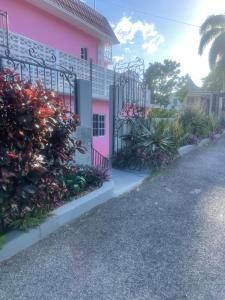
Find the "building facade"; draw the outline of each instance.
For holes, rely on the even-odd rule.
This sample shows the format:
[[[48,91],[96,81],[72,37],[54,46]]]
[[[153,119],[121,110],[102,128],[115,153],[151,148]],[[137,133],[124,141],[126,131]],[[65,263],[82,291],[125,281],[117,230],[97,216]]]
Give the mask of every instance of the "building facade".
[[[59,65],[66,69],[71,70],[76,74],[78,79],[88,80],[92,82],[92,105],[93,131],[92,143],[94,148],[104,156],[108,156],[109,152],[109,86],[113,84],[113,71],[107,68],[111,64],[112,54],[112,45],[119,43],[106,18],[82,2],[78,0],[0,0],[0,11],[7,12],[8,24],[8,38],[5,37],[5,32],[6,26],[3,19],[2,24],[0,40],[0,54],[3,54],[6,48],[10,49],[10,54],[16,57],[23,57],[30,56],[31,50],[35,52],[35,57],[51,63],[56,66]],[[76,103],[71,103],[72,109]]]

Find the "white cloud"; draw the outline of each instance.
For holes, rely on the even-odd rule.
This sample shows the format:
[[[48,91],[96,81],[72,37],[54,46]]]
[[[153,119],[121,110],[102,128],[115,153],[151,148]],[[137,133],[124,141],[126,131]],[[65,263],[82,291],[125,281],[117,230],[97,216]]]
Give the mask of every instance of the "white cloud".
[[[135,38],[136,38],[138,34],[140,34],[142,39],[141,43],[142,49],[146,50],[148,53],[152,53],[156,51],[159,45],[163,43],[164,41],[164,37],[158,33],[156,29],[154,24],[140,21],[132,22],[131,17],[122,17],[115,27],[114,30],[121,44],[135,44]]]
[[[160,44],[164,43],[165,40],[163,36],[159,35],[157,35],[157,36],[147,42],[145,42],[142,44],[142,48],[146,50],[149,54],[152,53],[154,53],[156,51]]]
[[[113,28],[115,28],[116,25],[112,22],[110,22],[110,26]]]
[[[125,58],[125,56],[123,55],[119,56],[113,56],[113,62],[117,63],[123,61]]]

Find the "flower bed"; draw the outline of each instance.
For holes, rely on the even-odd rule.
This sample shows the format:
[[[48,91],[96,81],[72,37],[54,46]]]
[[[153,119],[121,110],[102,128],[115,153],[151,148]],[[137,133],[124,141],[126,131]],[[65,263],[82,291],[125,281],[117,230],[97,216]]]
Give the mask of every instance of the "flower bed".
[[[225,123],[224,118],[218,119],[214,117],[210,117],[205,115],[201,112],[194,109],[188,109],[177,115],[176,118],[170,119],[163,117],[166,115],[170,115],[167,110],[165,114],[161,111],[154,111],[153,117],[149,114],[148,118],[133,118],[128,120],[130,131],[129,133],[122,136],[121,137],[124,147],[116,155],[113,159],[114,166],[121,168],[126,168],[137,169],[161,167],[166,165],[176,157],[179,152],[178,149],[185,145],[196,145],[206,138],[214,139],[217,135],[222,133]]]
[[[58,207],[73,197],[91,188],[100,186],[107,177],[106,173],[100,170],[87,167],[76,166],[74,159],[76,151],[83,153],[86,151],[81,141],[74,138],[74,133],[79,122],[79,117],[67,111],[62,101],[53,91],[45,90],[39,81],[35,85],[20,80],[18,76],[10,71],[6,70],[0,73],[0,236],[5,233],[15,228],[25,229],[36,226],[46,218],[49,212]]]

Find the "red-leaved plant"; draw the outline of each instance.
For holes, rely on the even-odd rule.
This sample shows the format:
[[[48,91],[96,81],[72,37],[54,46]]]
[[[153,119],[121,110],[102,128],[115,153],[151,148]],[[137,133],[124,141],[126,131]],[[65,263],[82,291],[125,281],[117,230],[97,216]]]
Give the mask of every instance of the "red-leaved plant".
[[[63,104],[62,100],[58,98],[54,92],[44,89],[40,81],[33,86],[20,80],[20,78],[7,69],[0,73],[0,234],[8,229],[11,223],[20,218],[24,217],[26,213],[36,209],[46,212],[59,205],[66,192],[66,186],[60,178],[70,166],[74,158],[74,153],[77,150],[83,153],[85,150],[79,140],[76,140],[73,134],[79,121],[78,116],[68,112]]]

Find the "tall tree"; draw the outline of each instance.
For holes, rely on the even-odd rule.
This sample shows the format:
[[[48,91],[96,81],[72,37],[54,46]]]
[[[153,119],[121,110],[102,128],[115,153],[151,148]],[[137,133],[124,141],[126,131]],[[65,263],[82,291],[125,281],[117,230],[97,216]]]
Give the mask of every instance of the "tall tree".
[[[199,54],[202,55],[207,45],[211,44],[211,47],[209,53],[209,63],[211,70],[215,69],[218,66],[223,67],[224,73],[223,84],[224,92],[225,90],[225,14],[220,14],[222,15],[212,15],[207,18],[201,26],[200,31],[201,38],[199,46]]]
[[[208,75],[202,79],[204,91],[205,90],[213,92],[218,92],[223,90],[223,69],[218,67],[217,66],[214,70],[210,71]]]
[[[185,96],[186,92],[186,86],[187,76],[180,76],[180,64],[175,61],[165,59],[162,64],[161,62],[150,63],[148,68],[145,74],[145,80],[148,86],[152,93],[152,98],[154,103],[158,103],[162,105],[166,105],[169,104],[169,100],[171,95],[179,95],[181,98],[181,102]]]

